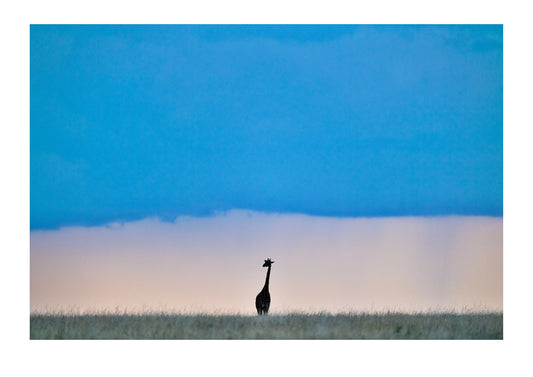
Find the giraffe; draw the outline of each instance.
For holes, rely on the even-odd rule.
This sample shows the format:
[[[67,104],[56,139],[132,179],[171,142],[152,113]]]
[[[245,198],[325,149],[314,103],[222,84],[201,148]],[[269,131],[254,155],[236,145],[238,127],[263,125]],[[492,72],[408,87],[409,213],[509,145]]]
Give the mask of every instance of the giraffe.
[[[263,314],[266,315],[268,312],[271,300],[268,288],[269,286],[269,281],[271,268],[271,264],[275,262],[268,258],[265,262],[262,267],[268,267],[265,283],[263,288],[259,294],[257,295],[255,305],[259,316]]]

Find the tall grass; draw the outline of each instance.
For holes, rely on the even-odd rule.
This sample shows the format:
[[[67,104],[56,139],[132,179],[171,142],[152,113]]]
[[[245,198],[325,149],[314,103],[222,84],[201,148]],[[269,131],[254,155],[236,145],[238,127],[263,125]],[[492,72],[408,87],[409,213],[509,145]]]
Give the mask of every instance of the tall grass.
[[[503,314],[494,312],[464,313],[354,313],[333,314],[327,313],[300,313],[278,314],[259,317],[235,314],[212,315],[204,314],[148,313],[117,313],[31,313],[30,318],[30,339],[37,339],[503,339]]]

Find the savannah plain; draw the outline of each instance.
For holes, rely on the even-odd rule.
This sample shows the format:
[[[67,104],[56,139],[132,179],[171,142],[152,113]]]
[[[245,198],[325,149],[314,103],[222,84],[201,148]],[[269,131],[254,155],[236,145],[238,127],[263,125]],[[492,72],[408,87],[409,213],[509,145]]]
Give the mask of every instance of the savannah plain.
[[[195,339],[199,340],[220,339],[503,339],[503,314],[498,312],[434,313],[416,313],[410,314],[389,312],[381,313],[351,313],[331,314],[322,312],[309,314],[305,313],[274,314],[263,316],[232,314],[215,315],[205,314],[144,313],[132,314],[106,312],[89,314],[59,313],[41,313],[35,312],[30,315],[30,339]]]

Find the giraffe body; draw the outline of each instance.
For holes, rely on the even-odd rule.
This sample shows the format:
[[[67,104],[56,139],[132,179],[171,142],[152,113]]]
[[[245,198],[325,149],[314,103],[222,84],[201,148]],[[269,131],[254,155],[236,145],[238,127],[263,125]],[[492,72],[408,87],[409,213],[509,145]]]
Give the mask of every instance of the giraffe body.
[[[258,315],[264,315],[268,314],[269,309],[271,300],[269,290],[269,281],[271,268],[271,264],[275,262],[268,258],[263,265],[263,267],[268,267],[265,284],[261,292],[257,295],[255,304],[257,309]]]

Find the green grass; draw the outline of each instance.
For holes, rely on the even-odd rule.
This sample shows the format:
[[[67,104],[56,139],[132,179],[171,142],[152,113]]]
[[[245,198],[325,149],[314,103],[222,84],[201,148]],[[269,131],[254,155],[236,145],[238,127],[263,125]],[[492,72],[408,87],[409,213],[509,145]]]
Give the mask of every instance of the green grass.
[[[371,314],[359,313],[334,314],[322,313],[305,314],[299,313],[270,315],[261,317],[240,315],[174,314],[155,313],[135,314],[106,313],[102,314],[53,314],[31,313],[30,318],[30,339],[503,339],[503,313],[418,313],[412,314],[390,313]]]

